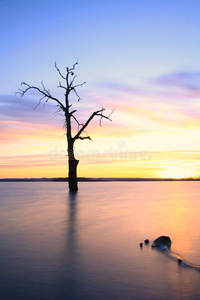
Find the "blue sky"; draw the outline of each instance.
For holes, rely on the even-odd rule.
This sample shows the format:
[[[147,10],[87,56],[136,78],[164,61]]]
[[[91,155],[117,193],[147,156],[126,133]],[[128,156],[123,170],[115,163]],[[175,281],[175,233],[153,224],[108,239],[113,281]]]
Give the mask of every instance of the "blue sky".
[[[1,42],[1,62],[4,72],[4,78],[1,89],[9,93],[9,85],[16,88],[18,83],[16,79],[11,83],[8,76],[15,75],[19,82],[25,79],[38,79],[38,71],[41,76],[47,78],[55,60],[63,67],[67,64],[71,64],[79,58],[80,66],[79,73],[87,80],[105,80],[129,82],[135,77],[143,78],[153,76],[163,75],[167,73],[185,71],[197,71],[199,64],[199,50],[200,43],[199,34],[200,20],[199,16],[200,2],[196,0],[149,1],[45,1],[8,1],[0,0]],[[40,71],[37,70],[40,65]]]
[[[42,79],[48,88],[62,97],[57,88],[59,78],[54,66],[55,60],[63,73],[66,66],[70,66],[79,59],[79,64],[77,68],[78,82],[88,82],[79,92],[83,100],[80,104],[80,114],[83,118],[94,109],[104,106],[110,111],[115,108],[112,124],[106,124],[101,128],[97,128],[97,121],[91,129],[97,139],[97,145],[83,145],[94,153],[104,139],[109,149],[116,148],[120,140],[125,144],[127,151],[182,151],[198,151],[200,146],[197,137],[200,108],[199,104],[200,88],[200,0],[187,0],[95,1],[66,1],[62,0],[54,1],[20,1],[0,0],[0,29],[1,47],[0,64],[1,68],[0,95],[0,120],[5,121],[1,125],[5,133],[2,137],[4,150],[8,147],[5,136],[9,136],[10,144],[13,140],[13,152],[5,150],[1,156],[3,161],[7,156],[12,157],[17,152],[23,161],[22,156],[31,154],[22,149],[21,142],[16,144],[17,125],[13,123],[11,133],[10,128],[11,121],[25,122],[29,120],[33,127],[35,123],[48,125],[48,116],[53,114],[53,108],[51,104],[45,107],[45,115],[40,107],[36,112],[32,109],[38,101],[36,96],[31,94],[22,99],[14,95],[22,81],[39,86]],[[61,119],[49,117],[55,129],[61,128],[61,132],[52,143],[56,143],[63,130]],[[161,147],[158,142],[162,135],[166,135]],[[23,146],[27,143],[24,132]],[[106,147],[101,153],[109,152]],[[44,151],[51,152],[47,146]],[[200,167],[195,165],[196,170]]]

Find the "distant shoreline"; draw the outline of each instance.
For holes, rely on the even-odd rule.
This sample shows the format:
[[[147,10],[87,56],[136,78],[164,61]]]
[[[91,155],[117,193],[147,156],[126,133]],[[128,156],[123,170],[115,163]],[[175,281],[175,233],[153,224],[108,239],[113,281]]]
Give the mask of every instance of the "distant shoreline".
[[[182,178],[178,179],[172,178],[95,178],[79,177],[78,180],[78,182],[107,182],[118,181],[125,182],[144,181],[200,181],[200,178]],[[68,182],[68,179],[64,177],[58,177],[56,178],[6,178],[0,179],[0,182]]]

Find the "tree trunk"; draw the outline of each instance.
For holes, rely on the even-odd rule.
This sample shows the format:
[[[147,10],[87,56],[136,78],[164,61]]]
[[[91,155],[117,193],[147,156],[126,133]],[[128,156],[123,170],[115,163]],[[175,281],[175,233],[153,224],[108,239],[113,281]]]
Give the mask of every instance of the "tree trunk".
[[[74,141],[71,137],[71,134],[69,133],[67,138],[68,146],[68,182],[69,190],[72,191],[76,191],[78,190],[77,173],[77,166],[79,162],[80,161],[76,159],[74,155]],[[69,126],[68,126],[69,128],[71,127]]]
[[[68,180],[69,190],[72,191],[76,191],[78,190],[77,173],[77,166],[79,162],[79,160],[74,159],[76,158],[70,159],[69,157],[68,164],[69,169],[68,176]]]

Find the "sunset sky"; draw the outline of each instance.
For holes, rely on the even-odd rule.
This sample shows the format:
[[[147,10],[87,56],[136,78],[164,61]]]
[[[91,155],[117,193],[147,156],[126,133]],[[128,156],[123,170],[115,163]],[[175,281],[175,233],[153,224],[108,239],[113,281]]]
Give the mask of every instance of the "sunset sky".
[[[86,85],[79,88],[80,102],[74,96],[71,98],[72,108],[77,109],[77,118],[82,122],[86,121],[93,111],[104,107],[108,115],[114,108],[115,110],[111,117],[112,122],[103,119],[101,128],[98,119],[94,119],[86,131],[94,141],[85,140],[76,142],[75,147],[76,156],[80,161],[78,168],[78,176],[91,177],[170,177],[174,178],[187,177],[200,177],[200,0],[103,0],[99,1],[79,0],[33,0],[0,0],[0,36],[1,40],[0,55],[1,78],[0,83],[0,178],[67,177],[67,149],[63,117],[56,113],[57,109],[54,103],[49,102],[34,109],[39,102],[39,94],[30,92],[23,97],[14,94],[20,87],[20,83],[24,81],[31,85],[41,87],[41,80],[49,90],[61,100],[64,99],[63,90],[57,88],[60,78],[54,66],[55,61],[63,73],[78,60],[76,84],[86,81]],[[77,129],[75,124],[74,133]]]

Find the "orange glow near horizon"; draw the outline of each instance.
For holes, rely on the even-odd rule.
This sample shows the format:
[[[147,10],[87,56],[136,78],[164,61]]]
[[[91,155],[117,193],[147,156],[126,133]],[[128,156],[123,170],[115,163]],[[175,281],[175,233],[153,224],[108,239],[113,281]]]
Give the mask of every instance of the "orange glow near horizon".
[[[134,152],[130,153],[121,151],[109,153],[94,153],[84,152],[80,153],[76,157],[80,160],[77,172],[79,177],[107,177],[138,178],[195,178],[199,177],[199,164],[195,158],[196,157],[200,156],[200,152],[180,152],[176,151],[166,152]],[[0,178],[36,178],[45,177],[49,178],[54,177],[66,177],[68,173],[68,163],[66,154],[66,150],[63,149],[64,145],[63,143],[60,148],[50,149],[48,144],[43,148],[38,147],[40,153],[36,155],[32,154],[37,150],[37,146],[33,149],[26,148],[26,152],[30,150],[31,154],[27,155],[4,156],[3,158],[0,158],[1,169]],[[50,152],[47,154],[41,154],[45,153],[45,149]],[[177,163],[177,157],[179,157],[179,163]]]
[[[99,120],[95,119],[91,122],[86,130],[93,140],[77,140],[75,144],[75,156],[80,161],[77,172],[79,177],[98,177],[147,178],[200,178],[200,141],[199,137],[200,123],[195,114],[182,111],[182,108],[168,105],[161,105],[157,95],[151,105],[147,103],[147,96],[140,95],[137,99],[130,93],[129,102],[125,103],[120,102],[112,116],[112,122],[103,119],[103,127],[99,126]],[[68,173],[66,134],[62,118],[56,118],[52,119],[45,114],[43,120],[39,111],[30,112],[30,119],[23,115],[17,120],[0,120],[1,133],[0,178],[15,178],[66,177]],[[115,105],[114,99],[102,99],[103,104],[109,101],[109,109]],[[81,118],[87,121],[88,113],[80,109]],[[73,124],[73,134],[77,133],[77,124]]]
[[[160,171],[159,172],[159,176],[157,177],[164,178],[171,178],[175,179],[190,178],[197,178],[199,177],[199,173],[195,170],[191,168],[184,168],[184,166],[176,166],[176,165],[172,167],[166,167],[164,170]]]

